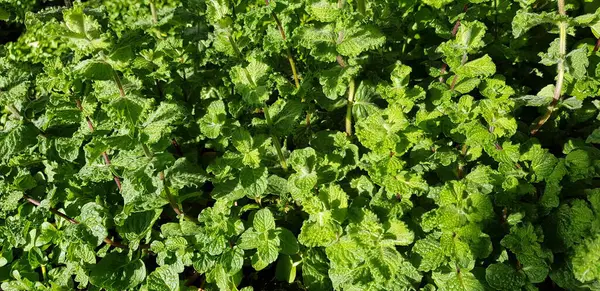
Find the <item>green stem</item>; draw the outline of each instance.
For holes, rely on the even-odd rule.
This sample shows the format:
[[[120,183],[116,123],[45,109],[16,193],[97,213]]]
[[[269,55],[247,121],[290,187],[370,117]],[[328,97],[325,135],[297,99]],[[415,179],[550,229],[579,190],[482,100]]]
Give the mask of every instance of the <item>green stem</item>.
[[[459,75],[455,74],[452,81],[450,88],[451,91],[454,91],[458,78],[458,76]],[[463,65],[467,62],[468,58],[468,56],[466,50],[463,54],[461,61],[461,65]]]
[[[7,107],[7,108],[12,114],[16,116],[20,119],[23,119],[23,117],[19,111],[13,104],[9,104]]]
[[[153,157],[153,153],[151,152],[149,148],[146,144],[142,144],[142,147],[144,151],[144,155],[145,153],[146,157],[151,158]]]
[[[355,87],[355,82],[353,78],[350,82],[349,87],[348,101],[345,122],[346,132],[347,136],[351,136],[352,134],[352,108],[354,103]]]
[[[295,62],[292,55],[291,51],[288,47],[286,50],[287,57],[291,67],[296,87],[296,89],[300,87],[298,74],[297,73]],[[286,35],[280,20],[279,19],[275,13],[272,13],[272,16],[275,21],[283,40],[286,41]],[[268,6],[269,4],[268,0],[265,2]]]
[[[113,69],[113,77],[118,87],[119,93],[120,93],[120,97],[124,98],[126,97],[124,89],[120,78],[116,70]]]
[[[290,48],[289,50],[289,46],[286,50],[287,58],[291,68],[296,88],[300,88],[299,77],[297,71],[296,65],[292,54]],[[275,13],[272,13],[272,16],[275,21],[283,40],[286,41],[286,35],[280,20],[279,19]],[[310,111],[308,111],[306,117],[306,126],[310,126],[311,115]],[[265,0],[266,5],[269,5],[269,0]],[[302,98],[302,102],[304,102],[304,98]]]
[[[237,44],[233,38],[231,34],[232,33],[228,33],[228,39],[234,50],[236,54],[239,58],[241,58],[243,57],[241,52]]]
[[[291,53],[290,49],[288,47],[287,52],[287,57],[292,71],[295,83],[296,88],[300,88],[299,78],[298,75],[296,67],[295,62]]]
[[[159,173],[159,178],[163,183],[163,187],[165,191],[165,194],[170,205],[173,210],[178,216],[182,216],[187,220],[195,223],[199,222],[196,219],[184,213],[179,206],[175,200],[171,193],[164,175],[164,171]]]
[[[282,151],[282,146],[278,138],[275,134],[271,133],[271,136],[275,147],[283,170],[287,172],[287,163]],[[272,122],[270,114],[268,110],[268,107],[264,106],[263,110],[268,127],[272,127]]]
[[[559,28],[559,59],[557,65],[557,77],[552,103],[548,107],[545,114],[542,116],[535,126],[531,131],[531,135],[535,135],[540,129],[549,119],[556,108],[556,106],[561,97],[561,93],[564,82],[566,49],[567,33],[568,24],[566,21],[562,21],[558,24]],[[558,4],[559,14],[562,16],[566,16],[564,0],[558,0]]]
[[[47,281],[47,274],[46,265],[42,264],[41,267],[41,269],[43,281]]]
[[[365,0],[357,0],[357,10],[363,15],[365,15],[366,11],[365,4]]]
[[[150,6],[152,17],[153,24],[157,24],[158,20],[155,4],[153,0],[150,1]]]

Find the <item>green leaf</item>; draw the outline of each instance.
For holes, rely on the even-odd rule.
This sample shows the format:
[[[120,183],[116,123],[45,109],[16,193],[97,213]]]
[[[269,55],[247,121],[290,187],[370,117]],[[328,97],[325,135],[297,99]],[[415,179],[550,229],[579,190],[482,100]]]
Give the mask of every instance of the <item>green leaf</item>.
[[[323,88],[323,92],[327,98],[334,100],[341,96],[345,94],[348,88],[350,81],[358,74],[359,68],[354,66],[346,67],[341,67],[336,65],[336,66],[328,70],[324,71],[320,74],[319,81]]]
[[[418,268],[423,271],[435,270],[446,260],[439,241],[433,237],[435,236],[429,235],[426,238],[419,240],[414,244],[413,248],[413,252],[419,254],[422,258]]]
[[[177,189],[181,189],[187,186],[192,187],[201,187],[208,178],[204,170],[196,165],[187,160],[187,158],[180,158],[170,167],[165,170],[165,177],[168,181],[170,186]]]
[[[329,268],[328,262],[327,258],[323,249],[319,248],[308,248],[306,254],[303,259],[302,266],[302,279],[306,287],[310,290],[332,290],[331,282],[327,273]]]
[[[298,124],[298,119],[305,112],[304,104],[300,102],[292,100],[290,100],[284,103],[286,104],[281,109],[276,112],[272,110],[275,106],[274,103],[268,110],[270,111],[272,118],[272,132],[277,136],[281,137],[285,137],[293,133],[295,129]]]
[[[582,282],[589,282],[600,279],[600,236],[595,236],[597,237],[589,238],[580,245],[575,248],[575,253],[571,260],[573,265],[573,273],[576,279]]]
[[[275,275],[276,278],[281,281],[291,283],[295,280],[296,274],[296,266],[290,256],[286,255],[280,255],[278,261],[276,268]]]
[[[373,102],[376,97],[375,89],[370,83],[363,81],[358,86],[356,90],[354,102],[352,106],[352,112],[354,117],[358,120],[363,119],[376,112],[380,110],[378,106]]]
[[[385,42],[386,38],[376,27],[372,26],[359,26],[361,27],[349,29],[345,34],[340,42],[338,41],[337,49],[338,53],[344,56],[355,57],[366,51],[381,47]]]
[[[597,128],[587,137],[586,142],[589,143],[600,143],[600,128]]]
[[[324,22],[334,22],[338,18],[341,13],[341,9],[339,9],[337,3],[325,0],[317,1],[310,4],[308,10],[309,14],[319,21]]]
[[[112,80],[115,73],[114,72],[112,67],[107,63],[103,61],[93,59],[89,59],[80,62],[73,68],[74,72],[88,79],[93,80]]]
[[[543,12],[539,14],[527,12],[523,10],[519,10],[516,14],[512,21],[512,33],[515,38],[519,37],[532,28],[539,25],[548,23],[552,23],[558,20],[558,14],[552,13]]]
[[[395,245],[399,245],[404,246],[409,245],[413,242],[414,238],[414,234],[408,227],[405,223],[399,220],[391,220],[384,224],[386,230],[385,234],[386,238],[391,239]]]
[[[432,277],[439,289],[443,291],[448,290],[448,291],[452,290],[471,291],[485,290],[484,286],[471,272],[464,270],[459,271],[461,272],[451,272],[447,273],[435,272],[433,273]]]
[[[177,273],[173,269],[168,266],[161,266],[148,275],[147,280],[147,286],[148,290],[163,291],[175,290],[179,289],[179,277]]]
[[[83,140],[83,136],[74,136],[71,138],[57,138],[55,142],[55,146],[59,156],[63,159],[68,161],[72,161],[76,160],[79,155],[80,149],[82,145]]]
[[[142,124],[143,132],[148,138],[143,141],[148,143],[156,143],[165,136],[170,135],[173,127],[183,123],[185,116],[185,109],[178,104],[166,102],[162,102],[154,111],[150,113],[146,121]]]
[[[110,104],[111,110],[118,119],[131,127],[137,126],[145,106],[143,102],[137,97],[121,97],[115,100]]]
[[[270,70],[269,66],[266,64],[256,60],[251,60],[247,67],[237,66],[232,68],[230,74],[232,81],[235,85],[236,91],[242,95],[244,102],[251,106],[262,106],[269,97],[271,86],[268,79],[268,74]]]
[[[487,267],[486,272],[486,280],[489,285],[493,288],[497,290],[514,290],[521,289],[527,282],[525,275],[521,272],[506,264],[498,264],[493,264]]]
[[[443,7],[448,4],[452,3],[452,0],[424,0],[423,3],[424,3],[435,8],[439,9]]]
[[[494,75],[496,71],[496,67],[491,58],[487,54],[482,57],[475,60],[470,61],[461,66],[457,68],[456,73],[461,76],[469,78],[476,77],[488,77]]]
[[[267,232],[267,231],[275,229],[275,221],[273,215],[269,209],[265,208],[263,208],[255,213],[253,221],[253,227],[259,232]]]
[[[304,221],[301,231],[298,237],[298,241],[303,245],[312,247],[321,246],[327,246],[334,242],[342,233],[342,227],[332,219],[330,212],[323,212],[325,213],[320,213],[314,216],[311,215],[311,219]]]
[[[146,277],[146,268],[144,262],[138,259],[132,260],[125,255],[113,252],[107,255],[92,267],[90,274],[90,283],[97,287],[106,289],[107,290],[122,290],[132,288],[142,283]]]
[[[528,95],[516,98],[518,102],[522,103],[527,106],[539,107],[549,105],[552,101],[554,96],[555,86],[553,85],[548,85],[541,89],[537,95]]]
[[[224,101],[218,100],[210,103],[207,107],[207,112],[199,121],[200,132],[209,138],[214,139],[220,135],[227,118]]]
[[[297,253],[298,253],[299,249],[298,243],[295,236],[292,232],[287,229],[283,228],[277,228],[276,230],[280,243],[280,253],[288,255],[293,255]]]
[[[259,271],[265,268],[270,264],[276,261],[278,256],[278,245],[277,247],[278,241],[276,240],[267,240],[257,246],[257,250],[255,254],[251,258],[252,265],[255,270]]]
[[[21,152],[28,147],[37,143],[37,139],[38,131],[34,125],[30,123],[20,124],[13,128],[8,130],[0,131],[0,154],[2,157],[1,159],[5,161],[12,157],[12,156]]]
[[[587,67],[589,66],[588,53],[587,49],[576,49],[570,52],[566,56],[566,67],[569,73],[576,79],[581,79],[587,76]]]
[[[268,181],[267,180],[268,176],[268,172],[265,167],[261,167],[256,169],[248,168],[244,168],[240,173],[240,181],[241,185],[244,189],[245,195],[252,199],[259,199],[263,197],[268,185]]]

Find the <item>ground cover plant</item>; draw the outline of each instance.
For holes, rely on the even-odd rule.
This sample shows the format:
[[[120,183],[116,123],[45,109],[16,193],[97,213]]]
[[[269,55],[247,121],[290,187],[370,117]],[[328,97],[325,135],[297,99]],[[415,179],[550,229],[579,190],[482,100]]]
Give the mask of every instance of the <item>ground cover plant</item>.
[[[600,16],[600,1],[590,0],[108,0],[72,1],[0,0],[0,278],[2,290],[558,290],[600,290]]]

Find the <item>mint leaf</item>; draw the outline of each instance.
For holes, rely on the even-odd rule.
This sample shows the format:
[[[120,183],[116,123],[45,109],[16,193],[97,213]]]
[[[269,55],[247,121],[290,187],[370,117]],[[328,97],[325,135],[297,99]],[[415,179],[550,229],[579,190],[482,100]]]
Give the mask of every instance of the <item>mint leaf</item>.
[[[109,290],[121,290],[131,288],[141,284],[146,277],[146,271],[145,264],[140,260],[131,260],[126,256],[116,253],[110,253],[99,261],[93,268],[90,274],[90,283],[95,286]]]

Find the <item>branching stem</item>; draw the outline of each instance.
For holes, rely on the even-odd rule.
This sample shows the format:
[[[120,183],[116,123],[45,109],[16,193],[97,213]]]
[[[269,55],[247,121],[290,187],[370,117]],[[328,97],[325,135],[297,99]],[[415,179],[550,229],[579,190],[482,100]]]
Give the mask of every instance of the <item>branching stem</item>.
[[[531,131],[531,135],[535,135],[546,122],[548,121],[556,107],[561,97],[561,93],[564,81],[565,67],[566,44],[567,38],[567,30],[568,24],[566,21],[562,21],[558,24],[559,28],[559,57],[557,67],[557,78],[552,102],[548,107],[545,114],[543,115]],[[560,16],[566,16],[565,5],[564,0],[558,0],[558,8]]]

